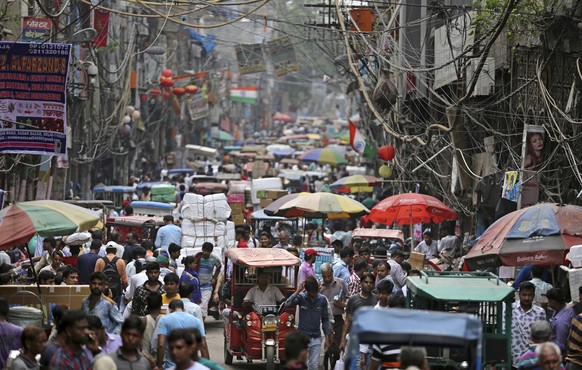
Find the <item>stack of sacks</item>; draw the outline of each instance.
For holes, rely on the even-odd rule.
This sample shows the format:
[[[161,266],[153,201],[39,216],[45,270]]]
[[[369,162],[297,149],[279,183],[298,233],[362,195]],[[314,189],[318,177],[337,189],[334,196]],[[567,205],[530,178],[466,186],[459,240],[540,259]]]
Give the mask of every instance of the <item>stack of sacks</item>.
[[[158,184],[151,187],[151,201],[154,201],[166,203],[171,203],[176,202],[176,189],[174,185],[168,184]]]
[[[218,194],[208,195],[204,197],[198,194],[186,193],[183,199],[181,207],[182,227],[182,239],[181,244],[182,248],[193,248],[199,251],[203,243],[208,242],[212,243],[218,256],[222,257],[222,251],[227,247],[227,221],[231,211],[224,194]]]

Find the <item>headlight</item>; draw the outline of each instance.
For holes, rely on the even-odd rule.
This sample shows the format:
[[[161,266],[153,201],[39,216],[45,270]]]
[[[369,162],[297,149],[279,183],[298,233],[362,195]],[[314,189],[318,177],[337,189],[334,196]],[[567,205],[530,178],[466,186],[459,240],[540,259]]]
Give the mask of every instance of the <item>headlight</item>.
[[[246,321],[251,320],[251,318],[250,314],[247,314],[245,317],[245,319],[248,320]]]
[[[248,320],[247,322],[247,326],[250,326],[248,327],[252,326],[252,321]]]
[[[286,324],[287,327],[291,327],[292,323],[291,321],[287,321]]]
[[[294,321],[294,316],[293,315],[289,315],[287,320],[290,322]]]
[[[273,331],[277,329],[278,324],[278,320],[277,316],[273,315],[268,315],[264,317],[263,322],[263,331]]]

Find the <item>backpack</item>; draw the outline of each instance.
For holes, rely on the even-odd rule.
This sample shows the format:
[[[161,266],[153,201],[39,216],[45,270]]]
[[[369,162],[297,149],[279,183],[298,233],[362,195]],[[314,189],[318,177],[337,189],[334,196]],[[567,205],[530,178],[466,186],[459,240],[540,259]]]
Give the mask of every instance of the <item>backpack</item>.
[[[109,284],[109,288],[112,292],[113,298],[117,303],[121,297],[122,289],[122,285],[121,278],[117,269],[116,263],[119,259],[118,257],[114,257],[111,261],[106,257],[102,257],[105,263],[105,267],[104,268],[103,273],[107,276]]]

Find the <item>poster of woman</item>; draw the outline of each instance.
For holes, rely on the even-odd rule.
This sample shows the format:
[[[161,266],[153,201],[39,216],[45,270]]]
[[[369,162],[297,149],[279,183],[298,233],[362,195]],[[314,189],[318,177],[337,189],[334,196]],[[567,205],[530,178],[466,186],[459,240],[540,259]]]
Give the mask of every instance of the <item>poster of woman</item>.
[[[543,126],[528,125],[527,128],[525,140],[525,151],[524,155],[523,168],[529,170],[536,171],[540,170],[544,159],[543,154],[545,145],[545,131]]]

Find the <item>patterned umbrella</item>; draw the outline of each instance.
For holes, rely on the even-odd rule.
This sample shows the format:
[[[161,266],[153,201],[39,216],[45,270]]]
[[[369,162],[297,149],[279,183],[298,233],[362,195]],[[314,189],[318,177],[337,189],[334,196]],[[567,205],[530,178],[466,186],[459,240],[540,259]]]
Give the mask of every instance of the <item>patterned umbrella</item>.
[[[471,269],[501,266],[499,265],[516,266],[532,264],[551,265],[558,265],[563,262],[565,253],[574,245],[582,244],[582,207],[570,205],[563,206],[551,203],[542,203],[512,212],[499,219],[484,232],[466,256],[465,260]]]
[[[371,176],[361,175],[357,174],[359,175],[354,175],[345,177],[338,180],[330,185],[332,189],[338,192],[349,192],[353,193],[364,192],[371,192],[373,191],[372,187],[379,186],[381,185],[382,181],[381,179]]]
[[[342,165],[348,163],[346,159],[339,153],[335,151],[323,148],[309,150],[298,159],[308,162],[316,162],[322,164],[328,164],[334,166]]]
[[[0,234],[2,237],[0,240],[0,250],[7,249],[29,241],[36,233],[44,237],[53,236],[62,236],[71,234],[80,231],[84,231],[88,230],[97,224],[100,220],[100,216],[97,212],[68,203],[50,200],[42,200],[38,201],[34,201],[15,203],[0,211]]]
[[[263,210],[265,214],[271,216],[282,206],[288,202],[292,200],[293,200],[299,196],[303,196],[311,194],[312,193],[306,192],[303,192],[299,193],[294,193],[286,195],[278,199],[274,200],[271,204],[264,208],[263,209]]]
[[[278,208],[278,210],[273,214],[277,216],[290,217],[321,218],[329,218],[334,219],[359,217],[368,214],[370,211],[360,203],[346,196],[329,193],[318,192],[299,196],[294,199],[289,201]]]

